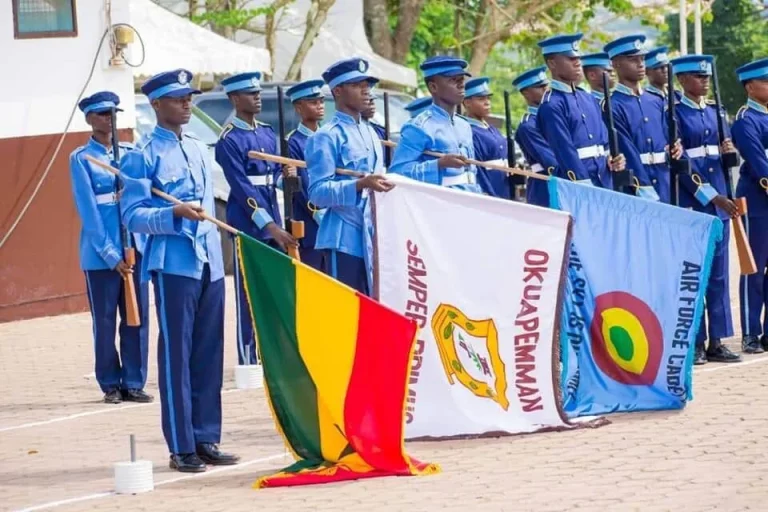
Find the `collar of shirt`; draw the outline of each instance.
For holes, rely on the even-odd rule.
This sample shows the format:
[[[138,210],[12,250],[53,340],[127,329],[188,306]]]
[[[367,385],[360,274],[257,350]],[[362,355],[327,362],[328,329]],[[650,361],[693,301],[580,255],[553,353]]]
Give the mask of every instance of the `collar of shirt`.
[[[630,87],[620,83],[615,86],[615,91],[629,96],[640,96],[644,93],[642,87],[638,86],[638,91],[637,95]]]
[[[255,123],[252,125],[238,117],[234,117],[232,120],[232,124],[236,127],[245,130],[253,131],[256,128]]]
[[[466,116],[460,116],[463,117],[470,125],[479,127],[480,128],[486,129],[488,128],[488,124],[484,121],[479,120]]]
[[[654,86],[650,84],[646,86],[646,91],[656,94],[663,97],[666,97],[666,93],[665,91]]]
[[[532,106],[528,106],[527,108],[527,112],[532,115],[537,115],[538,111],[538,107]]]
[[[354,120],[356,119],[350,115],[343,112],[337,110],[334,115],[336,119],[343,123],[348,124],[357,125],[361,123],[359,122],[363,120],[361,115],[358,120]]]
[[[699,104],[696,103],[687,96],[683,95],[681,101],[684,104],[691,108],[699,110],[704,110],[707,106],[706,100],[702,99]]]
[[[300,133],[307,136],[307,137],[312,136],[315,132],[313,131],[302,123],[299,123],[297,130]]]
[[[595,90],[592,90],[590,91],[591,95],[592,95],[599,100],[603,100],[605,98],[605,94],[603,92]]]
[[[155,126],[153,131],[153,135],[167,140],[179,141],[180,137],[174,132],[169,130],[162,127],[159,124]]]
[[[429,107],[433,113],[439,115],[439,116],[449,120],[453,123],[454,117],[456,114],[451,115],[445,110],[437,105],[433,103],[431,103],[433,104]]]
[[[747,106],[752,109],[756,111],[764,114],[768,114],[768,107],[765,106],[759,103],[751,98],[749,98],[747,102]]]
[[[575,87],[569,84],[567,84],[558,80],[553,79],[550,83],[550,89],[556,90],[567,93],[575,93]]]
[[[90,137],[87,144],[89,148],[93,150],[98,153],[106,155],[112,155],[112,148],[109,149],[96,140],[92,137]]]

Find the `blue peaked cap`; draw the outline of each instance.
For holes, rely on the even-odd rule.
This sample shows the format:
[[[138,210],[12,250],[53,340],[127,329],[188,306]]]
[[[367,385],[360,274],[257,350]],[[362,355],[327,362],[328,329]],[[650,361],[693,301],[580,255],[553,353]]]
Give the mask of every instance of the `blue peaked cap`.
[[[490,79],[486,77],[476,77],[478,78],[473,78],[467,81],[465,85],[465,98],[493,96],[493,94],[490,89],[489,82],[490,84]]]
[[[260,72],[248,72],[234,75],[222,80],[221,83],[225,93],[242,92],[247,92],[249,93],[261,91],[261,87],[260,82],[262,75]]]
[[[364,81],[368,81],[370,85],[374,85],[380,81],[368,74],[369,66],[369,62],[361,58],[352,58],[339,61],[331,65],[321,76],[331,89],[347,83],[355,83]]]
[[[449,77],[461,75],[470,76],[466,69],[468,62],[462,59],[450,56],[435,56],[427,59],[420,65],[424,78],[429,78],[435,76],[444,76]]]
[[[403,108],[410,113],[411,118],[415,117],[431,105],[433,100],[430,96],[419,98],[412,101]]]
[[[643,34],[634,34],[621,37],[610,42],[604,46],[604,52],[607,52],[608,56],[612,59],[616,57],[625,55],[630,56],[647,54],[646,41],[646,36]]]
[[[513,80],[512,85],[521,91],[529,87],[544,85],[549,83],[546,73],[548,67],[542,66],[524,72]]]
[[[768,79],[768,58],[764,58],[749,63],[738,68],[736,71],[739,81],[743,83],[752,79]]]
[[[562,34],[553,36],[539,42],[538,45],[542,50],[542,54],[545,56],[560,54],[572,57],[580,57],[580,42],[583,36],[582,32],[574,34]]]
[[[613,69],[609,55],[605,52],[601,52],[582,56],[582,68],[593,67],[597,67],[609,70]]]
[[[93,112],[97,113],[109,111],[114,107],[118,112],[123,110],[115,107],[121,102],[119,98],[115,93],[108,91],[102,91],[94,94],[89,97],[83,99],[79,102],[78,106],[85,116]]]
[[[191,87],[190,83],[193,77],[190,71],[183,69],[176,69],[176,70],[164,72],[154,75],[141,86],[141,90],[151,101],[163,97],[181,97],[193,94],[200,94],[200,91]]]
[[[317,79],[313,79],[298,83],[289,88],[286,93],[292,103],[305,99],[315,99],[325,97],[322,92],[322,88],[325,83],[323,80]]]
[[[704,55],[690,54],[672,60],[673,72],[675,75],[689,73],[703,75],[712,75],[712,65],[714,61],[714,57],[710,55]]]
[[[662,46],[653,49],[648,52],[645,57],[645,62],[646,68],[651,69],[657,68],[662,66],[666,66],[669,62],[668,49],[666,46]]]

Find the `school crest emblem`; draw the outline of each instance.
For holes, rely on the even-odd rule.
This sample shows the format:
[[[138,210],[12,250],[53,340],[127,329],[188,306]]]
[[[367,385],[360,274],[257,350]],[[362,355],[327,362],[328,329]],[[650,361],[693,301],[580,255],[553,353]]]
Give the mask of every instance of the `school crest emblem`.
[[[189,81],[189,77],[187,73],[184,71],[180,71],[178,75],[178,83],[182,85],[187,85]]]

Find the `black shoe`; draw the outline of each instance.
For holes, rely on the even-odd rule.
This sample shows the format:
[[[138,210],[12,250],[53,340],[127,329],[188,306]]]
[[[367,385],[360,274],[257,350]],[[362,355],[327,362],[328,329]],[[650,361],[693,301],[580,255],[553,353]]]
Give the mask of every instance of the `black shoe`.
[[[170,458],[169,467],[180,472],[193,473],[206,472],[206,464],[194,453],[189,453],[187,454],[171,454]]]
[[[768,335],[763,335],[760,339],[760,344],[761,344],[764,351],[768,351]]]
[[[140,389],[125,389],[121,391],[123,401],[129,401],[143,403],[150,403],[154,400],[153,396],[146,393]]]
[[[715,362],[730,363],[743,361],[740,355],[734,353],[724,345],[720,343],[710,345],[710,347],[707,351],[706,356],[708,361]]]
[[[114,389],[106,392],[103,399],[105,403],[113,404],[117,404],[121,403],[122,399],[121,393],[118,389]]]
[[[693,364],[696,365],[703,365],[707,363],[707,359],[704,348],[699,346],[695,346],[695,352]]]
[[[756,336],[749,335],[742,338],[742,352],[749,354],[759,354],[765,352],[760,342]]]
[[[238,463],[240,459],[238,455],[224,453],[220,451],[217,445],[213,443],[201,443],[196,446],[197,454],[201,460],[210,465],[233,465]]]

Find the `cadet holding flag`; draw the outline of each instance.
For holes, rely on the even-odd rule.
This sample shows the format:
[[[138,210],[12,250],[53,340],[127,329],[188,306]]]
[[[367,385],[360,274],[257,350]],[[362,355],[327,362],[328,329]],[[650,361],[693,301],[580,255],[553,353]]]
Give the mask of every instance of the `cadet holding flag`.
[[[603,74],[608,72],[609,80],[609,88],[613,88],[615,84],[615,76],[611,61],[607,53],[602,52],[583,56],[581,60],[585,78],[590,87],[590,94],[600,103],[604,98],[606,93],[603,89]]]
[[[546,67],[539,67],[523,73],[513,80],[513,84],[525,99],[528,106],[527,111],[522,118],[515,133],[515,139],[532,171],[544,175],[557,175],[557,161],[553,152],[537,128],[536,121],[539,106],[548,88],[549,82],[546,75]],[[526,186],[526,201],[530,204],[546,207],[550,206],[547,182],[543,180],[529,179]]]
[[[159,328],[158,353],[159,383],[163,432],[170,454],[170,468],[183,472],[203,472],[207,465],[234,465],[240,458],[219,451],[222,418],[221,399],[223,364],[224,309],[225,287],[220,237],[215,225],[203,220],[202,213],[214,216],[212,165],[207,146],[195,136],[183,130],[191,115],[191,95],[201,93],[191,87],[192,73],[180,69],[155,75],[142,85],[141,91],[148,96],[157,118],[157,125],[135,150],[126,153],[120,161],[125,187],[121,202],[123,220],[130,230],[148,235],[142,270],[142,280],[153,279]],[[153,186],[185,203],[174,205],[152,194]]]
[[[290,159],[305,160],[305,148],[309,137],[317,131],[324,116],[325,97],[321,89],[326,82],[316,79],[302,82],[291,87],[286,92],[296,111],[301,120],[297,128],[288,135],[288,150]],[[306,168],[299,168],[298,172],[300,187],[298,191],[293,197],[294,214],[295,220],[304,222],[305,228],[304,237],[299,240],[302,262],[320,271],[324,270],[322,251],[315,249],[319,221],[323,213],[309,201],[308,188],[309,179]]]
[[[369,64],[364,59],[354,58],[336,62],[323,73],[323,78],[331,90],[334,97],[336,109],[335,116],[309,137],[306,148],[309,200],[319,208],[326,208],[317,233],[316,249],[325,251],[326,273],[367,296],[371,293],[371,265],[368,240],[370,233],[366,218],[369,211],[368,190],[385,192],[395,186],[383,176],[384,157],[382,145],[374,129],[362,118],[362,112],[369,107],[371,87],[379,81],[368,74]],[[337,173],[336,168],[356,171],[364,176],[359,178]]]
[[[222,168],[230,189],[226,210],[228,223],[237,229],[273,247],[285,251],[287,247],[297,245],[295,238],[283,229],[276,192],[276,181],[281,171],[278,165],[266,161],[249,158],[248,152],[252,150],[278,155],[277,137],[270,126],[256,120],[255,116],[261,112],[260,82],[261,72],[250,72],[234,75],[225,79],[221,83],[235,110],[235,117],[223,129],[215,149],[215,158]],[[244,365],[257,364],[257,352],[252,320],[240,269],[239,259],[235,250],[234,255],[235,281],[237,291],[236,306],[238,318],[237,341],[239,364]]]
[[[477,183],[475,166],[467,163],[467,158],[474,158],[474,146],[471,127],[465,119],[457,115],[456,111],[465,96],[465,77],[469,75],[466,70],[467,62],[462,59],[446,56],[437,56],[426,59],[420,66],[432,98],[433,103],[420,114],[407,122],[401,128],[401,138],[395,152],[389,172],[400,174],[419,181],[479,193],[483,192]],[[433,151],[445,154],[441,158],[425,155],[424,151]]]
[[[483,77],[470,79],[466,82],[465,97],[463,102],[465,113],[464,119],[470,124],[473,136],[473,143],[475,158],[482,161],[507,166],[507,140],[495,127],[489,124],[487,120],[491,113],[491,101],[492,93],[489,86],[490,79]],[[513,192],[508,174],[501,171],[477,167],[477,181],[483,193],[496,197],[513,200]]]
[[[716,247],[706,294],[706,306],[709,326],[703,317],[696,340],[694,364],[704,364],[708,361],[725,362],[737,362],[742,359],[721,343],[722,339],[733,335],[729,290],[728,265],[730,219],[738,217],[739,211],[735,203],[727,198],[726,181],[720,158],[720,152],[734,152],[735,148],[729,139],[724,140],[721,148],[718,142],[717,112],[713,104],[705,99],[710,87],[713,57],[708,55],[689,55],[672,60],[673,72],[682,86],[684,94],[676,108],[676,112],[685,155],[691,162],[691,175],[679,175],[680,189],[680,206],[719,217],[724,222],[723,239]],[[704,351],[708,333],[710,346]]]
[[[747,203],[746,230],[757,268],[757,273],[740,277],[740,313],[743,336],[742,347],[745,353],[759,353],[768,350],[768,280],[765,275],[768,265],[768,59],[761,59],[737,68],[736,73],[748,96],[747,104],[739,110],[732,128],[733,142],[743,158],[737,188],[737,196],[746,198]]]
[[[139,270],[132,268],[124,259],[118,196],[118,177],[88,162],[85,156],[91,156],[111,165],[115,154],[114,144],[131,148],[112,138],[113,117],[112,110],[119,110],[120,98],[112,92],[104,91],[83,99],[78,105],[92,129],[92,134],[86,145],[77,148],[70,156],[70,168],[74,201],[82,223],[79,246],[80,266],[84,272],[93,325],[96,379],[104,395],[103,402],[115,404],[122,401],[151,402],[154,398],[143,391],[147,379],[149,298],[147,283],[141,283]],[[130,326],[127,322],[127,309],[124,287],[127,279],[134,280],[140,320],[140,326]],[[128,233],[138,244],[137,267],[141,267],[141,254],[144,250],[142,237]],[[120,355],[115,348],[116,317],[119,310],[120,314],[119,336],[120,340]]]
[[[536,117],[537,127],[551,148],[556,148],[555,154],[560,174],[572,180],[610,189],[614,188],[611,171],[623,171],[626,164],[623,154],[610,159],[606,150],[608,142],[608,131],[603,121],[599,105],[594,97],[577,86],[583,77],[579,46],[582,33],[570,35],[558,35],[539,42],[548,68],[553,78],[548,91],[544,95]]]

